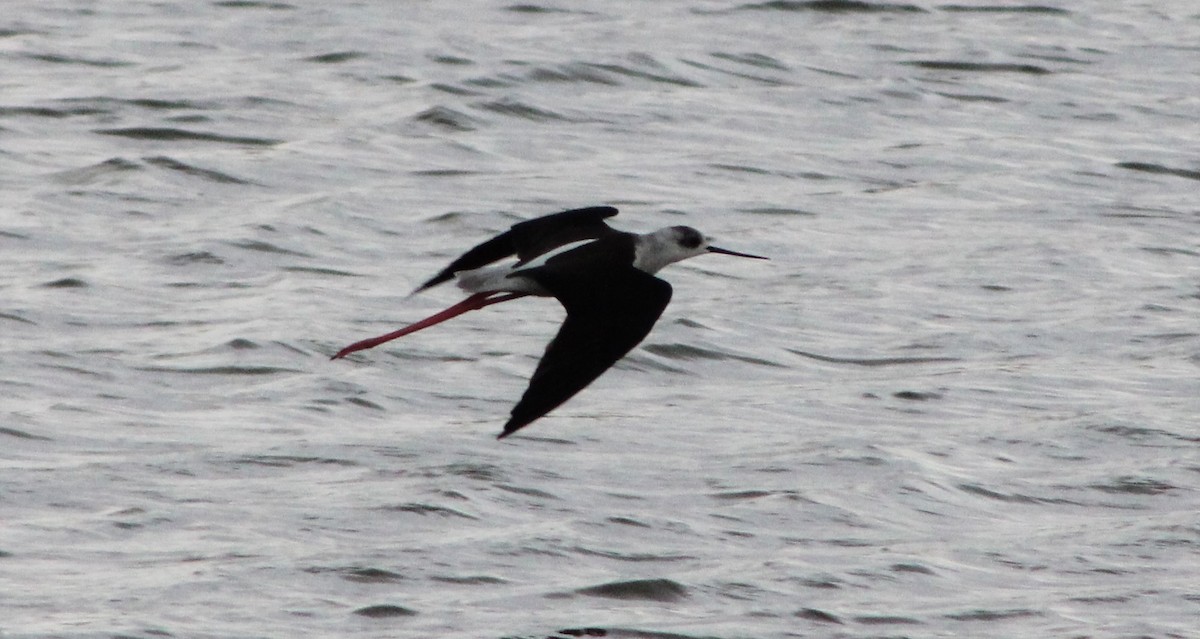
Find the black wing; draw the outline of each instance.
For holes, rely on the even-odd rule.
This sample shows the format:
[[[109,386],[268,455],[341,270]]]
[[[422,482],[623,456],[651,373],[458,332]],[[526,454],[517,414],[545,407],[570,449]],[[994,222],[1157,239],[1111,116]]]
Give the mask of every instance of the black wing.
[[[616,215],[618,211],[614,207],[602,206],[570,210],[544,216],[515,224],[507,231],[472,248],[414,291],[418,292],[450,280],[456,272],[478,268],[515,254],[522,263],[562,245],[581,240],[598,238],[616,232],[602,220]]]
[[[567,310],[566,320],[548,347],[530,381],[528,388],[514,409],[499,438],[505,437],[543,416],[572,397],[591,383],[645,338],[668,304],[673,291],[669,283],[626,264],[622,268],[604,271],[600,274],[565,273],[560,269],[536,268],[525,272],[556,295]]]

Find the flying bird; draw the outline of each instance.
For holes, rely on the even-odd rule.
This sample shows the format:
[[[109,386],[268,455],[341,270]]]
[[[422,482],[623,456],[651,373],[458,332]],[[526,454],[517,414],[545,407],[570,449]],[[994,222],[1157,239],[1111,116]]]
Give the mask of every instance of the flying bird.
[[[615,230],[604,221],[618,213],[616,208],[603,206],[569,210],[517,223],[507,231],[469,250],[415,290],[415,294],[453,279],[469,296],[459,303],[403,329],[346,346],[331,358],[338,359],[429,327],[473,310],[527,296],[555,297],[568,313],[559,331],[548,346],[529,383],[498,438],[504,438],[547,414],[589,385],[645,338],[666,307],[672,295],[672,285],[653,274],[672,263],[709,252],[756,259],[768,258],[715,247],[699,231],[687,226],[670,226],[644,235]],[[500,260],[515,256],[518,260],[512,265],[492,265]]]

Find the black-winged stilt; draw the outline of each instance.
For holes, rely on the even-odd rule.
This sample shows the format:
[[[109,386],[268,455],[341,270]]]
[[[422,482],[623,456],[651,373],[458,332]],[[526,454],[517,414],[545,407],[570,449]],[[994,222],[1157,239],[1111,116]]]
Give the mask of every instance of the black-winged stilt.
[[[507,231],[471,249],[415,290],[414,294],[452,279],[470,295],[465,300],[421,321],[391,333],[351,344],[334,355],[333,360],[424,329],[469,311],[531,295],[557,298],[567,311],[566,319],[536,368],[526,390],[498,438],[504,438],[548,413],[586,387],[645,338],[668,304],[672,294],[672,285],[653,275],[666,265],[705,253],[714,253],[758,259],[768,258],[715,247],[698,230],[685,226],[668,227],[644,235],[613,230],[603,219],[617,215],[617,209],[605,206],[570,210],[517,223]],[[495,262],[515,255],[518,261],[511,266],[488,266]]]

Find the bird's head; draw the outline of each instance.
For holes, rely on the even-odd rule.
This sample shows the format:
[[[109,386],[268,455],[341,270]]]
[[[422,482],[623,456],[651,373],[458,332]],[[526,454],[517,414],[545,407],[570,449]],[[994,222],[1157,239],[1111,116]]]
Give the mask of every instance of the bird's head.
[[[755,259],[769,259],[765,257],[734,251],[710,245],[710,240],[696,229],[686,226],[672,226],[641,236],[637,244],[636,267],[651,274],[672,263],[707,253],[715,253]]]

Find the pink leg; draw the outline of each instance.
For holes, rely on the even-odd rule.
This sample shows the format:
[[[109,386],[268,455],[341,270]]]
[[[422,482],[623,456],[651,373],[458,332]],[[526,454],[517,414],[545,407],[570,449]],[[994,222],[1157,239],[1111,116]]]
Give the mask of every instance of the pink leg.
[[[475,294],[452,306],[423,320],[390,333],[356,342],[344,348],[330,359],[338,359],[357,351],[371,348],[381,344],[435,325],[472,310],[477,310],[491,305],[524,297],[527,293],[511,293],[489,298],[495,292],[484,292]]]

